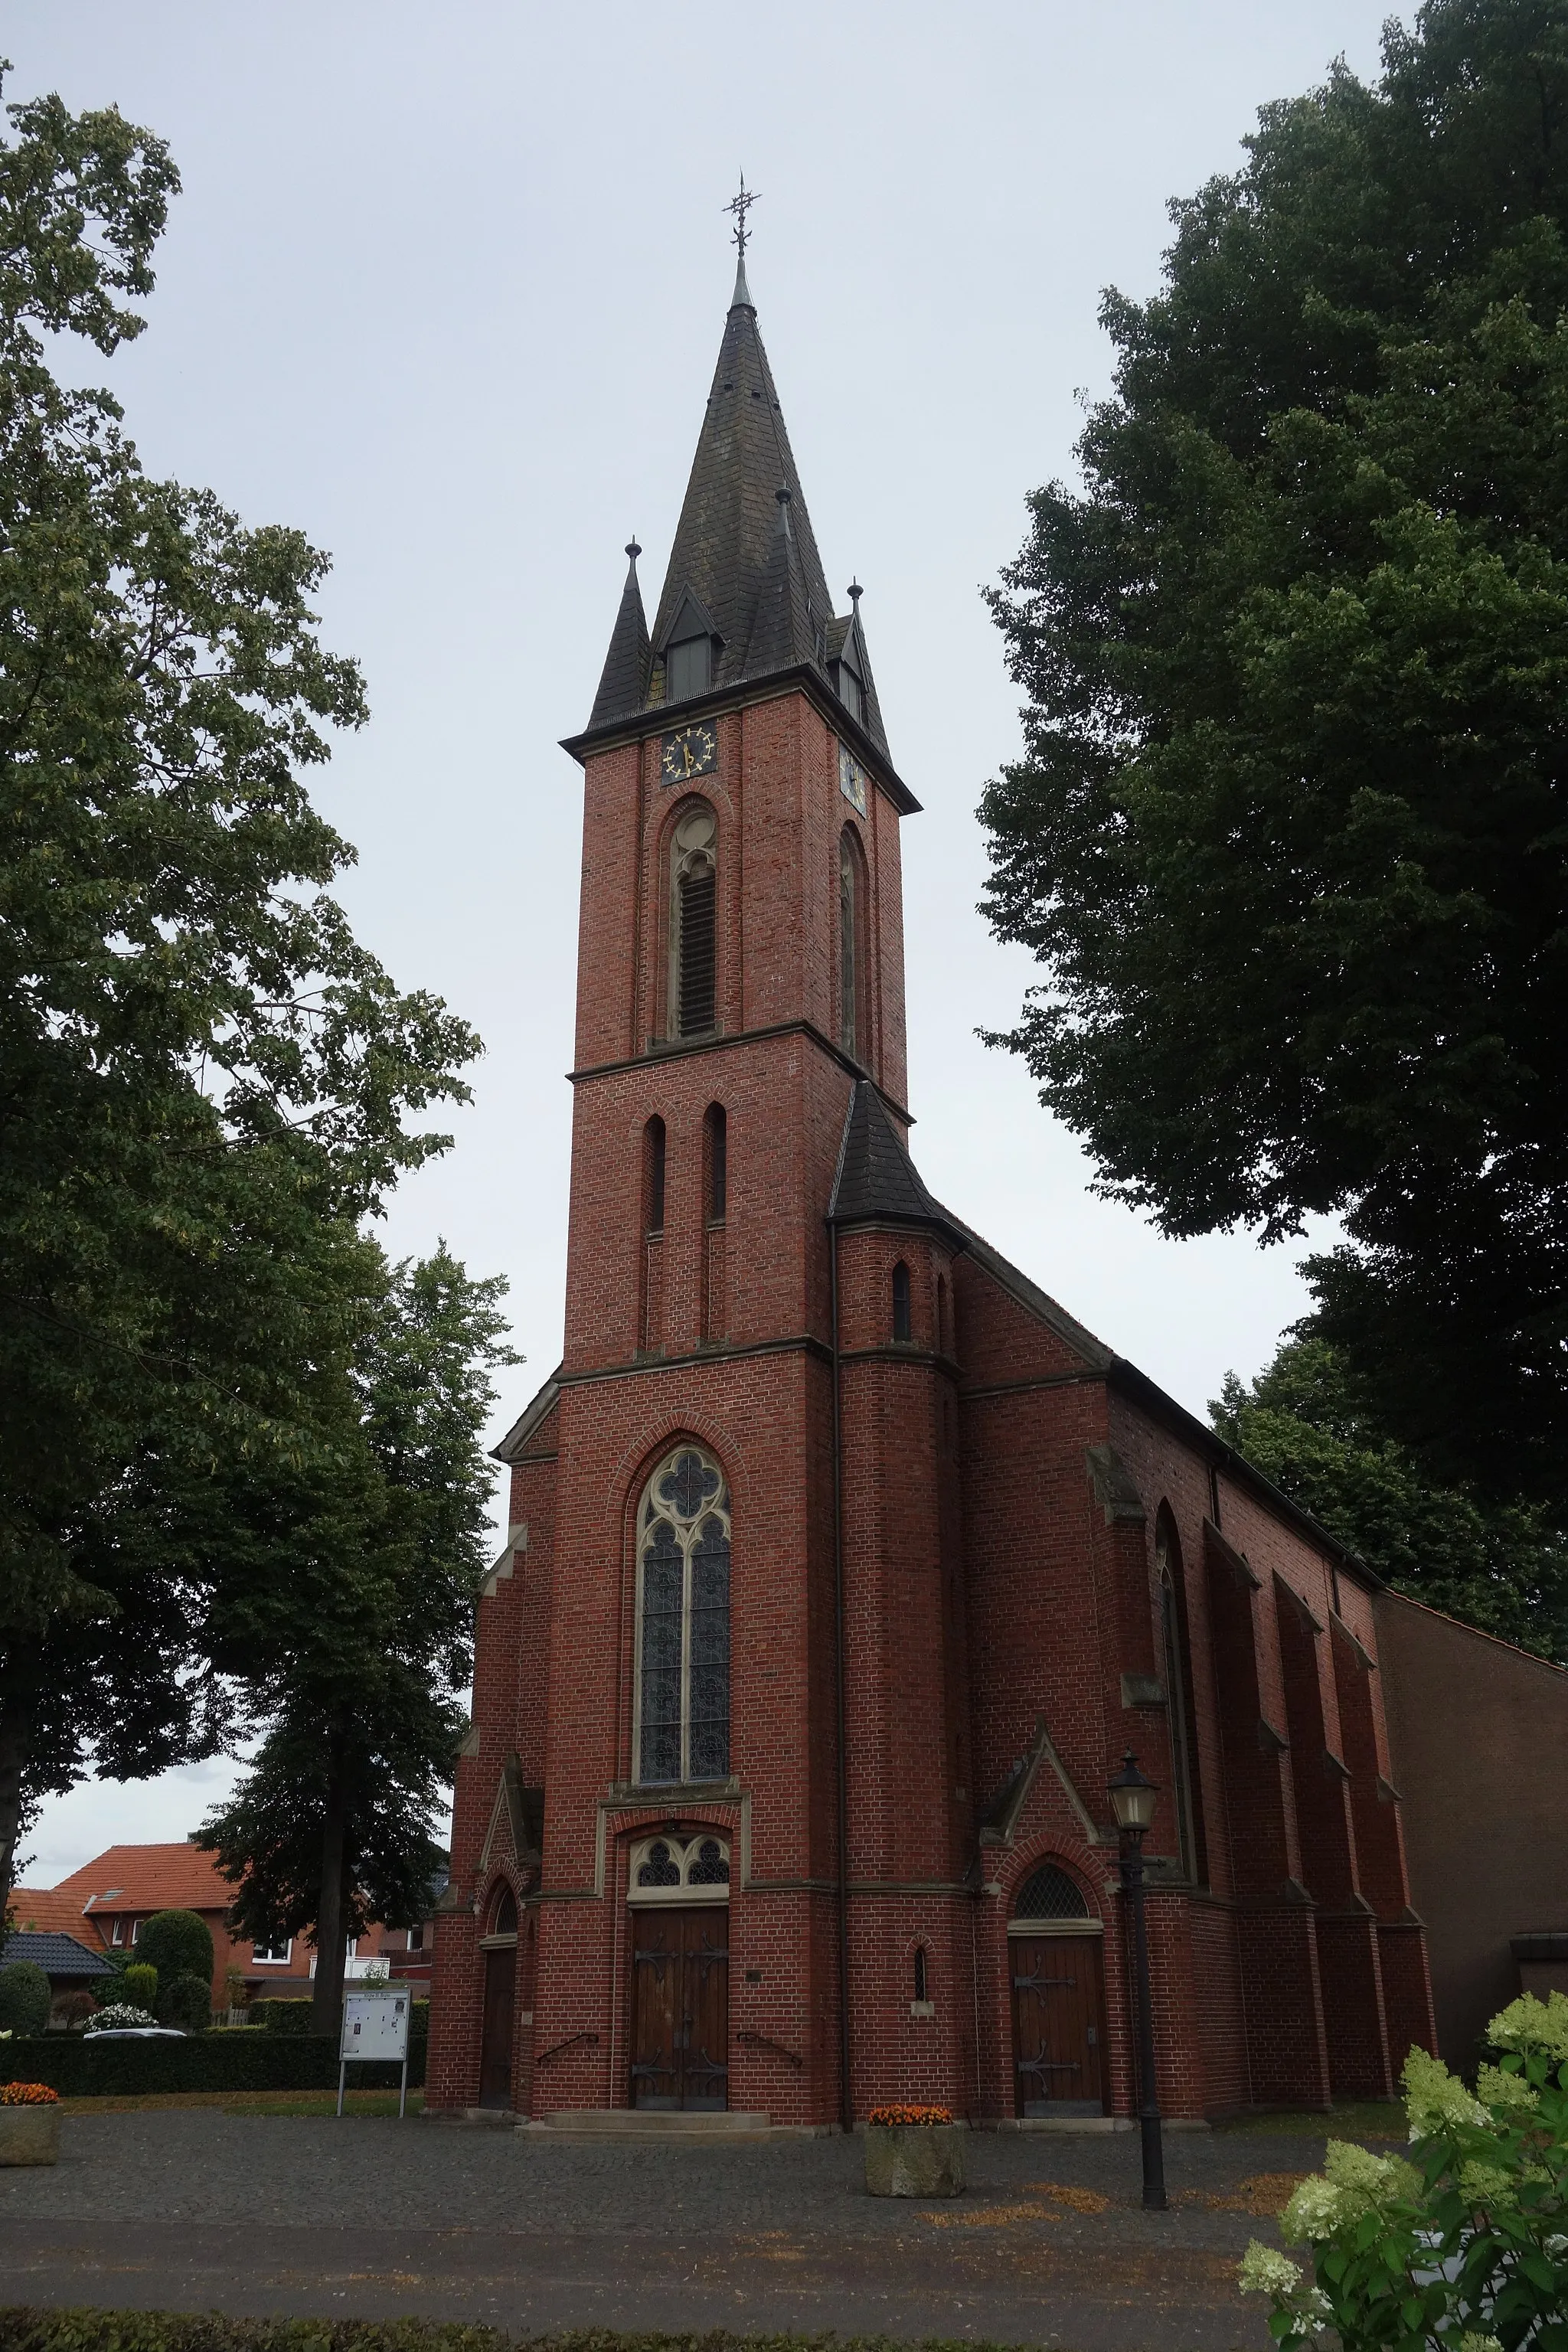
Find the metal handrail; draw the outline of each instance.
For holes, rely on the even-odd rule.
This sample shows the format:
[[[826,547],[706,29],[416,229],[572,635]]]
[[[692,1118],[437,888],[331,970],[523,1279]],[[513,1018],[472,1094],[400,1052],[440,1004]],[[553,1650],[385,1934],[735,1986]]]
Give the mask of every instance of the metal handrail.
[[[769,2036],[751,2030],[740,2030],[735,2037],[739,2042],[758,2044],[777,2053],[797,2069],[804,2069],[804,2059]]]
[[[534,2062],[535,2066],[542,2066],[554,2056],[579,2042],[586,2042],[596,2044],[600,2037],[596,2031],[584,2030],[553,2045],[537,2057]]]

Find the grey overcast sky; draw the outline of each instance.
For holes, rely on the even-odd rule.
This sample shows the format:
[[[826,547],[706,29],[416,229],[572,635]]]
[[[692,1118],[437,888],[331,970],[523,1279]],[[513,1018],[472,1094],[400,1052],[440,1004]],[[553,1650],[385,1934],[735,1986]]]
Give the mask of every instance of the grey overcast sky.
[[[8,0],[11,99],[57,89],[73,109],[110,103],[169,139],[183,177],[142,339],[81,374],[115,389],[149,469],[214,488],[248,520],[295,523],[335,558],[322,605],[326,640],[364,664],[374,717],[316,784],[321,804],[360,851],[342,892],[358,932],[404,984],[433,987],[478,1025],[489,1047],[450,1155],[407,1185],[389,1219],[392,1247],[422,1252],[442,1233],[473,1270],[505,1273],[523,1367],[508,1384],[501,1427],[557,1361],[563,1311],[580,775],[557,741],[586,720],[635,530],[650,605],[662,576],[732,283],[723,206],[742,168],[755,189],[750,279],[830,583],[865,583],[863,614],[895,760],[925,809],[904,827],[912,1150],[928,1183],[1080,1318],[1200,1414],[1227,1369],[1255,1372],[1303,1303],[1291,1254],[1232,1235],[1178,1245],[1089,1191],[1091,1171],[1014,1061],[980,1045],[976,1028],[1008,1025],[1032,974],[976,913],[986,866],[974,809],[984,781],[1017,747],[1016,697],[978,592],[1019,545],[1029,488],[1070,472],[1082,402],[1109,384],[1100,290],[1152,291],[1167,235],[1166,201],[1235,166],[1258,106],[1315,85],[1337,53],[1363,76],[1377,71],[1381,0],[798,1],[787,8],[384,0]],[[90,1782],[49,1807],[29,1843],[28,1883],[47,1885],[112,1842],[182,1837],[232,1776],[222,1764],[124,1788]]]

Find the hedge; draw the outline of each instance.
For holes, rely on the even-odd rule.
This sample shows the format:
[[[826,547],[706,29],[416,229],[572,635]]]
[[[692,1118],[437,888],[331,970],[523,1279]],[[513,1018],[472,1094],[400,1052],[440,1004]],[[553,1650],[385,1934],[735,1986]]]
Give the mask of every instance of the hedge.
[[[461,2323],[404,2318],[383,2322],[334,2318],[231,2318],[216,2313],[187,2315],[154,2311],[0,2307],[0,2352],[893,2352],[888,2339],[772,2334],[736,2336],[721,2331],[679,2335],[580,2330],[546,2337],[513,2336],[499,2329]],[[926,2352],[960,2352],[960,2347],[927,2339]],[[990,2352],[984,2344],[967,2343],[962,2352]]]
[[[0,2081],[26,2080],[45,2083],[64,2096],[147,2095],[190,2091],[277,2091],[335,2088],[338,2076],[337,2042],[332,2037],[219,2032],[181,2039],[161,2038],[99,2042],[90,2034],[53,2035],[0,2042]],[[352,2064],[348,2079],[354,2088],[396,2087],[401,2070],[393,2063]],[[426,2038],[411,2032],[408,2078],[411,2088],[424,2084]]]

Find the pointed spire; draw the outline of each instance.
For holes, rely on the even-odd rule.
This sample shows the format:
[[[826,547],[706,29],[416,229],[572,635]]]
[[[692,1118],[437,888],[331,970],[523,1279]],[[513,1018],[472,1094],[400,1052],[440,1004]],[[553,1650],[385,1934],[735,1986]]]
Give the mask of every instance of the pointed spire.
[[[623,593],[589,723],[590,728],[637,711],[647,699],[651,667],[650,642],[636,563],[642,551],[635,540],[627,543],[628,570]]]
[[[744,675],[759,676],[818,659],[817,634],[801,559],[791,520],[792,494],[786,486],[775,491],[778,520],[746,652]]]
[[[754,312],[755,306],[751,296],[745,272],[744,254],[738,255],[734,289],[732,294],[731,310],[746,309]]]

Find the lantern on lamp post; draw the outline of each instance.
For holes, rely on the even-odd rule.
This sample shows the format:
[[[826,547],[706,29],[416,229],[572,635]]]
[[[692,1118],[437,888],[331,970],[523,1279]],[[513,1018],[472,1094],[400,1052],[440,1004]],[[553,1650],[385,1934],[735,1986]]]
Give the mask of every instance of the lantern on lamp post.
[[[1127,1751],[1121,1769],[1107,1785],[1119,1832],[1121,1875],[1131,1937],[1137,2035],[1140,2120],[1142,2162],[1142,2203],[1145,2210],[1164,2210],[1168,2207],[1163,2175],[1162,2125],[1156,2086],[1151,1984],[1145,1918],[1142,1840],[1152,1821],[1157,1788],[1140,1772],[1134,1753]]]

